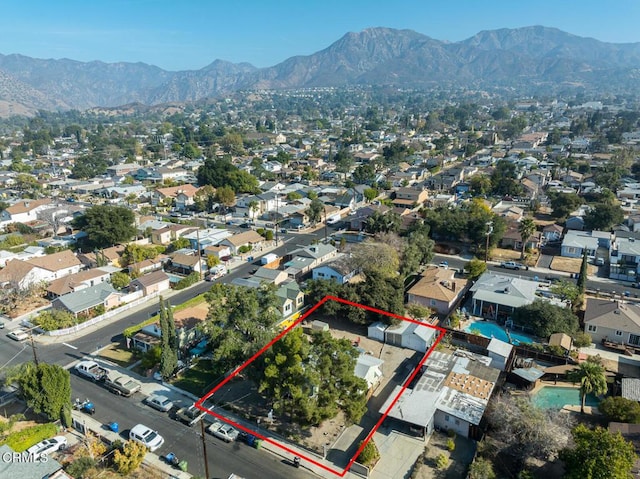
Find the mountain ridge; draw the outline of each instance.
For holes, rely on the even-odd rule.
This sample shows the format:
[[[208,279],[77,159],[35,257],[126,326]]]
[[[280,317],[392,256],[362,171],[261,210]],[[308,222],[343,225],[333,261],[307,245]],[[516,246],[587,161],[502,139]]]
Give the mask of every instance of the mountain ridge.
[[[234,63],[217,59],[198,70],[170,71],[142,62],[82,62],[70,59],[37,59],[18,54],[0,55],[0,102],[18,105],[20,111],[82,109],[140,103],[148,105],[176,102],[191,102],[240,90],[367,85],[389,85],[419,88],[445,82],[449,85],[483,87],[503,85],[526,89],[534,85],[580,84],[606,91],[640,86],[636,71],[640,68],[640,43],[609,43],[568,33],[559,29],[537,25],[513,29],[484,30],[464,40],[456,42],[441,41],[411,30],[374,27],[357,32],[348,32],[324,49],[309,55],[294,56],[270,67],[258,68],[246,62]]]

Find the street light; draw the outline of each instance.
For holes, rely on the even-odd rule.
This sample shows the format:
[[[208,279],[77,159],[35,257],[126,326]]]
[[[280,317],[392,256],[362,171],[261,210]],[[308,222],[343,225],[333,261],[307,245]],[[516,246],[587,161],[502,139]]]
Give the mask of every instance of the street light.
[[[486,236],[485,257],[485,263],[489,262],[488,261],[489,241],[490,236],[493,231],[493,222],[489,220],[486,224],[487,228]]]

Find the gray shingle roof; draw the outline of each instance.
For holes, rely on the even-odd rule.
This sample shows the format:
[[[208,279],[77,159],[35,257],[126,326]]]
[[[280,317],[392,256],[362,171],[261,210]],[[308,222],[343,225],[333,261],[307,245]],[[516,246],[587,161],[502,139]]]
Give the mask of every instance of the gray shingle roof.
[[[64,308],[74,313],[78,313],[97,306],[104,303],[104,300],[110,295],[116,293],[115,289],[108,283],[101,283],[98,285],[90,288],[86,288],[79,291],[68,294],[55,299],[52,304],[55,306],[58,303],[64,306]]]

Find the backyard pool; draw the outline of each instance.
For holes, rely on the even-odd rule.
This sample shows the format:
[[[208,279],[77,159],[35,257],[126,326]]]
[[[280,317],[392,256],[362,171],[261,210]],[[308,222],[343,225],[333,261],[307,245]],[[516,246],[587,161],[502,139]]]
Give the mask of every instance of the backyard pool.
[[[579,389],[570,387],[557,387],[543,386],[539,391],[532,395],[531,399],[533,404],[543,409],[561,409],[566,405],[570,405],[579,406],[581,403]],[[600,401],[590,393],[586,398],[585,406],[597,406]]]
[[[509,334],[508,336],[504,328],[497,324],[489,321],[476,321],[467,326],[463,331],[470,333],[478,333],[483,336],[489,338],[495,338],[508,343],[516,345],[523,344],[530,344],[535,342],[534,339],[526,335],[509,330]],[[511,336],[511,342],[508,337]]]

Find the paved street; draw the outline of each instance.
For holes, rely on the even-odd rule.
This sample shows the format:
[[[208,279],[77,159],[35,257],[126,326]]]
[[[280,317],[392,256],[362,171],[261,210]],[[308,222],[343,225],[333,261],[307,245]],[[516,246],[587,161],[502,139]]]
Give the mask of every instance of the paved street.
[[[119,423],[121,435],[126,440],[130,428],[138,423],[142,423],[158,431],[165,439],[165,445],[154,453],[161,456],[173,451],[180,459],[188,460],[188,471],[192,474],[205,477],[204,458],[199,424],[191,428],[170,418],[168,414],[155,411],[141,402],[144,396],[139,393],[130,398],[125,398],[114,395],[99,385],[71,374],[72,398],[89,398],[96,406],[96,413],[93,418],[104,424],[114,421]],[[295,469],[284,460],[266,451],[258,450],[241,443],[228,444],[205,433],[209,470],[212,478],[227,478],[232,472],[248,479],[268,478],[279,479],[316,477],[304,469]]]

